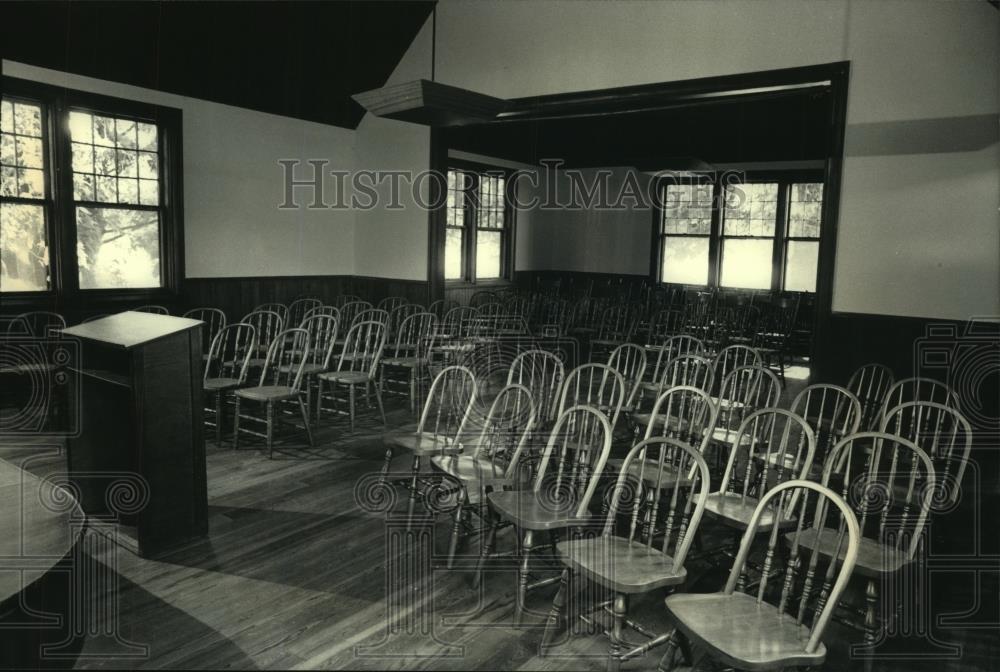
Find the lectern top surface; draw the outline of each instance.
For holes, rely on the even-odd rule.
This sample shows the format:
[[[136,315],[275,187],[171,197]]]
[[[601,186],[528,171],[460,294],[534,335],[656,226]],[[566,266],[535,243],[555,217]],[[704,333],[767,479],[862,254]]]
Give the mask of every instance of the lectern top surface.
[[[107,343],[125,348],[129,348],[151,342],[172,334],[190,329],[202,324],[200,320],[149,313],[127,311],[65,329],[63,334]]]

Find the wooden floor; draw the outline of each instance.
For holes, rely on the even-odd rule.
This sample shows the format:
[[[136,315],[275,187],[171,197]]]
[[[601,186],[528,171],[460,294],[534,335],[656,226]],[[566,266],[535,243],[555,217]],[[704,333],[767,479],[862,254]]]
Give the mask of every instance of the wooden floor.
[[[474,542],[457,570],[444,570],[442,557],[447,543],[446,517],[435,527],[409,537],[390,517],[364,510],[371,502],[354,486],[380,468],[383,451],[381,425],[366,411],[356,434],[348,437],[345,422],[329,420],[318,434],[317,448],[305,449],[300,435],[287,435],[270,461],[253,443],[235,453],[229,445],[208,447],[210,534],[158,560],[143,560],[124,550],[100,553],[97,559],[109,569],[118,586],[88,585],[91,599],[105,605],[98,623],[92,623],[76,665],[81,668],[385,669],[604,670],[607,639],[581,630],[544,657],[538,656],[539,625],[551,602],[552,589],[529,595],[527,628],[512,627],[514,571],[499,569],[490,573],[481,592],[473,589],[469,569],[478,550]],[[1000,655],[996,625],[976,629],[956,627],[934,631],[938,639],[963,646],[962,659],[916,662],[909,660],[875,662],[874,670],[993,670]],[[0,457],[18,464],[31,456],[30,470],[39,473],[61,472],[66,467],[59,446],[45,459],[37,441],[0,446]],[[848,649],[860,636],[836,625],[826,638],[830,654],[824,670],[861,669],[862,661],[849,658]],[[959,578],[936,598],[942,612],[967,610],[973,602],[971,582]],[[656,632],[666,629],[660,593],[631,605],[629,614]],[[703,562],[692,567],[693,591],[719,590],[724,575]],[[413,421],[401,400],[390,400],[388,410],[390,428]],[[625,670],[655,670],[658,652],[625,664]],[[930,651],[927,636],[885,650]],[[988,604],[978,619],[998,623]],[[510,533],[501,537],[500,546],[512,548]],[[421,540],[424,548],[412,548],[414,538]],[[994,584],[979,587],[984,593],[995,589]],[[117,638],[94,633],[118,632]]]

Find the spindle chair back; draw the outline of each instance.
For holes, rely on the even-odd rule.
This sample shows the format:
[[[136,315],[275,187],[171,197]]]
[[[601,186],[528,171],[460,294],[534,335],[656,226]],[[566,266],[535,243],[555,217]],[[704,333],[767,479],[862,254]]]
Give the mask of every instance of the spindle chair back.
[[[472,294],[469,301],[469,307],[478,308],[490,303],[498,303],[500,298],[497,293],[486,290],[479,290]]]
[[[311,375],[328,370],[330,366],[338,333],[339,323],[335,316],[319,314],[315,314],[302,320],[299,327],[307,331],[310,348],[310,354],[305,365],[305,375]]]
[[[424,308],[417,304],[406,303],[396,307],[389,314],[387,325],[389,338],[391,339],[396,337],[403,322],[409,317],[416,314],[424,312]]]
[[[341,321],[341,316],[340,309],[332,305],[319,305],[308,310],[305,314],[303,320],[318,315],[325,315],[335,317],[340,325]]]
[[[903,403],[911,401],[927,401],[941,404],[959,409],[959,401],[955,392],[945,384],[933,379],[922,377],[910,377],[895,382],[887,391],[880,410],[880,425],[887,411]]]
[[[724,587],[721,592],[704,594],[680,593],[668,596],[665,603],[669,617],[677,629],[660,664],[661,669],[669,669],[681,638],[707,653],[715,662],[744,669],[784,669],[799,666],[817,666],[824,662],[827,653],[822,638],[855,567],[859,553],[861,535],[857,518],[845,501],[832,490],[810,481],[797,479],[782,483],[763,495],[750,516]],[[799,582],[808,524],[813,529],[825,529],[831,532],[832,554],[823,576],[819,576],[818,552],[810,552],[804,579]],[[755,590],[744,592],[743,583],[756,539],[766,530],[768,538],[761,579]],[[779,529],[768,522],[792,507],[792,501],[797,503],[794,515],[797,527],[782,538],[790,550],[782,571],[779,555]]]
[[[377,305],[377,308],[384,310],[391,314],[396,309],[403,305],[407,305],[409,302],[405,297],[395,296],[390,296],[381,299]]]
[[[243,317],[242,322],[252,325],[255,330],[257,341],[257,351],[251,360],[251,366],[262,366],[271,345],[277,336],[285,327],[284,321],[279,313],[267,310],[255,310]]]
[[[560,416],[569,408],[582,405],[592,406],[606,413],[612,427],[617,423],[619,414],[625,402],[627,392],[624,379],[621,374],[606,364],[588,363],[576,367],[567,375],[562,387],[558,414]]]
[[[334,298],[331,304],[341,310],[343,310],[344,306],[349,303],[362,301],[361,297],[353,294],[341,294]]]
[[[880,431],[907,439],[919,447],[930,457],[935,469],[939,493],[935,493],[935,505],[950,505],[958,502],[962,484],[971,451],[973,438],[971,425],[962,413],[950,406],[930,401],[908,401],[888,410],[883,417]]]
[[[227,325],[227,319],[224,312],[218,309],[209,307],[202,307],[189,310],[183,314],[183,317],[202,321],[206,324],[202,329],[202,349],[203,355],[207,355],[215,336]]]
[[[654,436],[664,436],[681,441],[703,453],[713,434],[718,418],[718,406],[704,389],[687,385],[679,385],[667,388],[659,395],[654,404],[645,431],[644,438],[650,438]]]
[[[675,308],[661,308],[650,318],[646,339],[646,345],[657,347],[669,338],[681,334],[683,329],[683,312]]]
[[[206,421],[210,426],[214,425],[216,444],[221,446],[225,397],[227,393],[241,387],[245,382],[251,358],[257,351],[256,330],[252,325],[245,323],[236,323],[223,327],[212,341],[206,354],[203,378],[203,391],[209,396],[214,395],[214,404],[206,409],[206,415],[214,413],[213,421]]]
[[[848,390],[840,386],[829,384],[811,384],[798,393],[792,402],[790,410],[804,419],[815,433],[817,448],[813,466],[816,471],[821,470],[829,451],[843,438],[861,430],[862,408],[858,399]]]
[[[341,318],[341,322],[347,329],[355,323],[355,318],[363,311],[373,308],[372,304],[366,301],[360,300],[351,300],[340,306]]]
[[[654,385],[658,383],[662,376],[663,370],[666,364],[673,359],[685,355],[692,355],[705,356],[706,351],[702,341],[689,335],[682,334],[666,338],[663,342],[655,346],[647,346],[647,351],[657,355],[654,367],[647,367],[647,379]]]
[[[276,313],[280,316],[284,325],[290,328],[292,326],[289,320],[289,312],[288,307],[285,303],[272,302],[260,304],[253,309],[254,312],[259,311],[268,311]]]
[[[881,420],[880,416],[883,403],[889,390],[895,382],[892,371],[886,366],[876,363],[860,366],[852,375],[847,383],[846,388],[857,397],[862,407],[862,413],[861,428],[865,430],[875,430],[879,427]]]
[[[763,366],[764,362],[759,352],[754,348],[740,344],[733,344],[725,347],[716,354],[713,363],[713,367],[716,385],[721,384],[728,374],[739,367],[750,366]]]
[[[356,313],[352,319],[351,326],[364,322],[371,321],[378,322],[388,327],[389,313],[383,309],[375,308],[366,308]]]
[[[427,310],[432,313],[437,317],[439,322],[443,322],[448,312],[454,308],[459,307],[459,303],[455,300],[451,299],[440,299],[431,303]]]
[[[320,299],[309,297],[296,298],[290,305],[289,303],[287,323],[294,326],[299,326],[309,313],[312,310],[323,305]]]
[[[646,353],[643,347],[630,343],[623,343],[615,348],[611,353],[607,361],[607,365],[618,372],[622,377],[626,386],[624,407],[631,410],[635,408],[640,387],[646,368]]]
[[[511,363],[506,382],[508,386],[513,384],[522,385],[531,391],[537,414],[537,423],[545,428],[556,420],[565,372],[563,362],[555,353],[537,349],[520,352]]]
[[[719,421],[713,437],[717,442],[731,446],[736,432],[745,418],[756,410],[777,406],[780,397],[781,387],[776,375],[768,369],[758,366],[743,366],[732,369],[723,380],[717,402],[720,412]]]
[[[140,312],[163,315],[170,315],[169,311],[166,307],[158,305],[145,305],[132,309],[133,312]]]

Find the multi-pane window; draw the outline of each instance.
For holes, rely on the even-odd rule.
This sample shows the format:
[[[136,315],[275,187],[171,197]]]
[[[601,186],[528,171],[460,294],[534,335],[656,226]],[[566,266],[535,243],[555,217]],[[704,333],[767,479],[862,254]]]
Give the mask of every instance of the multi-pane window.
[[[50,288],[47,224],[49,209],[47,181],[46,138],[43,108],[40,104],[4,97],[0,103],[0,291],[44,291]]]
[[[709,275],[709,259],[712,218],[713,186],[710,182],[699,184],[671,184],[666,187],[660,233],[661,249],[661,281],[666,282],[688,284],[707,284]]]
[[[3,95],[0,99],[0,287],[6,301],[25,306],[41,305],[43,291],[61,295],[100,290],[98,303],[143,295],[146,300],[178,290],[181,274],[180,145],[181,111],[2,76]]]
[[[505,278],[508,274],[508,256],[507,248],[510,225],[505,193],[507,182],[505,173],[499,170],[452,168],[448,172],[445,237],[445,280],[484,280]]]
[[[720,286],[757,289],[767,289],[771,287],[773,249],[777,218],[778,183],[746,183],[727,186],[722,228],[722,258]]]
[[[151,288],[161,286],[160,261],[160,159],[157,127],[153,124],[126,118],[101,115],[75,110],[68,113],[72,153],[73,187],[77,233],[77,257],[80,289],[135,288]]]
[[[823,183],[792,184],[789,199],[789,211],[787,233],[785,240],[785,261],[783,281],[783,288],[788,291],[799,291],[814,292],[817,272],[823,191]]]
[[[777,289],[806,292],[815,292],[822,216],[823,184],[782,178],[756,182],[718,180],[706,177],[700,184],[693,176],[691,184],[669,184],[664,187],[661,213],[658,221],[660,241],[658,262],[661,282],[752,289]]]

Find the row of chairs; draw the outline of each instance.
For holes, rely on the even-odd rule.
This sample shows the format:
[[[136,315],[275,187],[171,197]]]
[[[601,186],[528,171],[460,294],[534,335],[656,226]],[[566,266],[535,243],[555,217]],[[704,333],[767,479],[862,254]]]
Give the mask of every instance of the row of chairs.
[[[858,432],[860,404],[847,389],[813,385],[796,398],[804,409],[836,406],[830,395],[847,400],[853,419],[838,433],[836,426],[773,406],[745,408],[700,386],[680,385],[663,390],[657,398],[643,437],[621,460],[614,487],[606,490],[605,523],[596,540],[549,540],[565,566],[548,625],[555,626],[560,619],[570,573],[574,572],[615,592],[610,608],[612,644],[609,660],[612,667],[671,639],[664,635],[626,651],[621,633],[623,625],[635,625],[625,617],[626,595],[683,583],[683,564],[703,513],[744,533],[725,590],[713,597],[678,596],[667,604],[681,632],[720,654],[721,659],[746,663],[814,664],[823,658],[819,639],[855,562],[862,576],[869,576],[866,641],[874,637],[875,577],[901,568],[912,559],[932,501],[955,501],[972,440],[968,425],[957,410],[931,401],[907,401],[883,412],[882,432]],[[511,368],[507,384],[472,431],[467,428],[478,395],[474,373],[461,366],[448,367],[436,377],[416,432],[391,439],[384,472],[395,450],[408,449],[414,457],[408,513],[413,514],[422,458],[428,458],[437,470],[460,483],[450,553],[455,554],[463,513],[471,508],[489,521],[480,567],[490,555],[500,524],[513,524],[523,533],[516,614],[523,614],[534,535],[586,526],[595,517],[591,502],[609,466],[616,402],[600,388],[616,386],[624,399],[624,377],[608,365],[586,364],[569,373],[559,393],[558,418],[540,455],[529,438],[547,423],[540,422],[531,387],[518,383],[527,362],[550,353],[523,353]],[[756,613],[749,639],[725,638],[726,628],[703,629],[705,618],[721,607],[738,614]],[[746,591],[751,543],[759,532],[770,537],[754,599]],[[716,488],[705,457],[711,446],[723,447],[729,458]],[[740,410],[744,415],[730,441],[718,442],[717,422]],[[783,581],[772,581],[779,536],[790,550]],[[745,644],[773,634],[767,661],[753,660]],[[824,460],[816,461],[817,434],[829,434],[833,445]],[[789,607],[793,590],[801,591],[795,619],[774,618]],[[893,527],[888,512],[891,504],[902,504],[902,525]],[[762,611],[761,603],[779,587],[778,604]],[[936,474],[952,475],[942,500]],[[799,553],[810,553],[805,578],[799,573]],[[898,535],[910,523],[908,534],[886,543],[889,527]],[[827,528],[827,513],[842,513],[839,523]],[[728,374],[737,380],[744,370],[761,368],[741,365]],[[816,571],[821,556],[828,565],[822,581]],[[953,440],[959,428],[966,433],[964,443]],[[812,627],[806,629],[802,619],[812,611]],[[956,422],[948,430],[940,423],[947,418]],[[912,440],[892,432],[912,431]],[[856,519],[847,502],[860,512]]]

